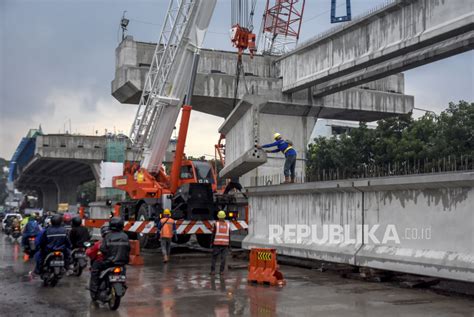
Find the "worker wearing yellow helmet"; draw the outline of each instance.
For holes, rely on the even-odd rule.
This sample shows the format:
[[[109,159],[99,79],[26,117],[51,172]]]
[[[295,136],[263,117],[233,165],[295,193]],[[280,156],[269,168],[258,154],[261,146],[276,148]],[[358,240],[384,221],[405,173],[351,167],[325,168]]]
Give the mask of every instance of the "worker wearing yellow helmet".
[[[170,209],[165,209],[162,214],[163,216],[157,224],[157,229],[160,234],[160,238],[163,257],[163,262],[166,263],[169,261],[170,253],[171,242],[173,237],[177,238],[176,229],[176,225],[175,220],[171,218],[171,213]]]
[[[224,273],[226,264],[226,257],[229,249],[230,243],[230,223],[226,219],[226,211],[220,210],[217,214],[217,220],[213,227],[213,241],[211,269],[211,275],[215,275],[215,268],[218,256],[220,256],[220,272],[221,276]]]
[[[275,142],[267,144],[260,146],[257,145],[258,148],[264,148],[277,147],[273,150],[267,150],[266,153],[274,153],[281,152],[285,155],[284,172],[285,179],[285,183],[295,183],[295,172],[297,153],[293,147],[293,143],[289,140],[283,140],[281,133],[274,133],[273,137]]]

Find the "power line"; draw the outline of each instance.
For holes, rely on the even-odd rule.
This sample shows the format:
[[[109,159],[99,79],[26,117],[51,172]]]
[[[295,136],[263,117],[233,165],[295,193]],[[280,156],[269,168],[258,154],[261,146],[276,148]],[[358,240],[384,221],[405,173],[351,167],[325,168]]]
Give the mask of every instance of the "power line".
[[[327,13],[330,13],[331,10],[326,10],[328,11],[325,11],[308,19],[303,19],[303,20],[302,24],[306,24],[305,23],[310,21]],[[336,8],[341,7],[343,5],[345,5],[345,3],[340,3],[340,4],[336,6]]]
[[[137,19],[133,18],[127,18],[131,21],[137,22],[138,23],[147,24],[151,25],[162,26],[162,24],[159,24],[147,21]]]

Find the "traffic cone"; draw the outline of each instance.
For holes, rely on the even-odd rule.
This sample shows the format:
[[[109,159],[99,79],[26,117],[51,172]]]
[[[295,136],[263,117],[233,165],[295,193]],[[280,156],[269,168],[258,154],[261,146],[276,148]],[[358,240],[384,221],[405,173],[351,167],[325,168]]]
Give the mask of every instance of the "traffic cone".
[[[143,257],[140,254],[140,245],[138,240],[130,240],[131,252],[130,250],[129,263],[131,265],[143,265],[144,263]]]

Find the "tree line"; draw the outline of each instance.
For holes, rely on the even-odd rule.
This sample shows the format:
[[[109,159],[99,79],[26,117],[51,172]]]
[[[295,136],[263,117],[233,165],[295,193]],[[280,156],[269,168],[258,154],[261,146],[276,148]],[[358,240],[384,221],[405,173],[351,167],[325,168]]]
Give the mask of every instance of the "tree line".
[[[339,136],[315,138],[308,148],[306,173],[310,180],[319,180],[376,176],[381,176],[462,170],[473,169],[474,139],[474,103],[462,101],[458,103],[450,103],[447,109],[439,115],[429,112],[417,119],[413,118],[412,113],[378,121],[375,129],[368,128],[367,124],[361,122],[359,127]]]

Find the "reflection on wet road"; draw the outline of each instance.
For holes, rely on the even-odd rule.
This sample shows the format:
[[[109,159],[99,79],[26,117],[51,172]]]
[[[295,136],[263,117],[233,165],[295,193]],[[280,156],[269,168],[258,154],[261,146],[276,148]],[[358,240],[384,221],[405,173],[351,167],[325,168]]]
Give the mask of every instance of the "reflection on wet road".
[[[89,276],[88,270],[80,277],[64,277],[55,288],[43,288],[40,279],[30,279],[28,273],[34,267],[31,261],[25,262],[19,246],[0,233],[0,316],[7,316],[157,316],[303,316],[473,316],[474,302],[466,298],[444,296],[428,291],[397,288],[383,283],[370,283],[343,279],[331,273],[323,273],[305,269],[283,266],[282,269],[288,284],[281,288],[246,284],[246,269],[230,270],[222,279],[218,275],[214,278],[209,275],[210,260],[207,254],[174,257],[168,265],[162,265],[160,256],[154,252],[145,253],[145,267],[129,267],[127,274],[129,288],[118,311],[113,313],[105,307],[97,307],[91,304],[86,286]]]

